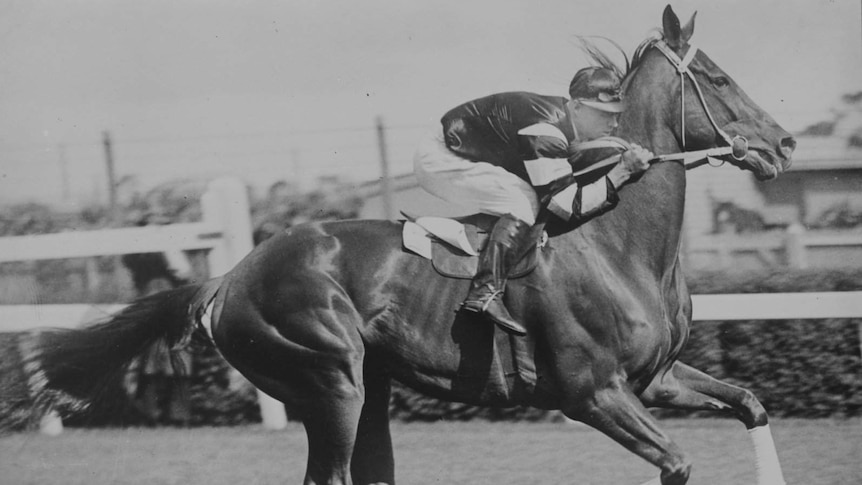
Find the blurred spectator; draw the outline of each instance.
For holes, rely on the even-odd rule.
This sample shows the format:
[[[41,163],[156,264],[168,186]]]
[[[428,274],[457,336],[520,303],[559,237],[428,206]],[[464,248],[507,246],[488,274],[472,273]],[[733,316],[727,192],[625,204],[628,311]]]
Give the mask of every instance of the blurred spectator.
[[[192,367],[192,356],[187,349],[170,349],[162,342],[158,342],[147,350],[140,360],[137,371],[136,405],[143,413],[151,425],[164,424],[188,426],[191,418],[190,399],[190,382]],[[180,251],[170,251],[163,253],[130,254],[122,256],[122,262],[130,272],[138,296],[142,297],[181,286],[191,278],[191,266],[185,255]],[[137,218],[136,225],[166,224],[170,222],[167,218],[151,213],[146,213]]]
[[[256,201],[253,205],[254,241],[256,245],[289,228],[310,221],[318,221],[352,219],[358,216],[362,201],[351,185],[343,182],[335,176],[320,180],[325,184],[312,192],[298,192],[294,186],[283,180],[278,181],[270,185],[264,197]]]
[[[713,201],[713,233],[717,234],[722,233],[744,233],[759,232],[768,229],[763,217],[760,213],[754,210],[742,208],[729,201]]]
[[[849,200],[844,200],[828,208],[812,222],[811,227],[825,229],[848,229],[862,226],[862,208],[852,206]]]

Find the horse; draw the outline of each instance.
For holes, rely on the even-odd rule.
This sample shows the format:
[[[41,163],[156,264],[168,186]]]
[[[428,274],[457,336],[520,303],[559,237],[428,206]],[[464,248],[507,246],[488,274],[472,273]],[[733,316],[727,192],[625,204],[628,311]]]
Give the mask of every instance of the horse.
[[[25,347],[32,388],[59,401],[78,403],[92,395],[99,381],[159,338],[182,343],[202,324],[225,359],[262,391],[278,399],[304,424],[309,445],[304,484],[394,484],[395,476],[388,410],[392,380],[437,398],[486,406],[526,405],[559,410],[566,416],[595,428],[659,469],[659,477],[650,483],[681,485],[689,480],[692,462],[663,431],[646,407],[717,411],[735,416],[751,432],[762,485],[784,483],[764,408],[751,391],[721,382],[677,360],[690,332],[691,302],[679,261],[686,168],[671,157],[652,165],[638,181],[621,188],[618,208],[575,228],[559,221],[548,223],[549,240],[539,252],[535,270],[507,285],[506,306],[528,329],[527,336],[512,336],[458,308],[469,282],[439,275],[427,260],[401,247],[402,222],[383,220],[356,220],[299,224],[261,244],[224,276],[138,300],[104,323],[86,329],[42,331]],[[691,45],[695,16],[683,26],[669,5],[663,12],[661,31],[641,44],[627,63],[623,89],[629,108],[621,115],[616,135],[662,155],[732,146],[721,159],[754,173],[761,180],[775,178],[790,166],[795,140],[749,98],[704,52]]]

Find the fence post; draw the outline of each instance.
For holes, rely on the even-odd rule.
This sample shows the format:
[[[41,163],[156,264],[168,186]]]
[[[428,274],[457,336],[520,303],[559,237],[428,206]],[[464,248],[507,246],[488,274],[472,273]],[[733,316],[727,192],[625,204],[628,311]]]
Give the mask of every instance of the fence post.
[[[207,191],[201,199],[204,221],[216,223],[222,229],[223,243],[212,250],[209,258],[211,277],[219,276],[226,273],[253,249],[252,228],[247,188],[240,180],[233,178],[219,178],[210,183]],[[257,389],[258,402],[264,427],[272,430],[283,429],[288,425],[283,403]]]
[[[793,223],[786,229],[785,244],[785,252],[787,263],[791,268],[804,269],[808,268],[807,255],[807,250],[803,240],[805,229],[800,223]]]
[[[715,250],[717,258],[717,263],[720,268],[725,269],[730,267],[733,265],[734,253],[731,244],[730,238],[736,236],[732,233],[724,232],[714,236],[714,241],[718,242],[717,246],[715,246]]]
[[[53,410],[49,410],[46,414],[41,417],[39,425],[40,431],[43,434],[49,436],[58,436],[62,433],[64,428],[62,419],[58,413]]]

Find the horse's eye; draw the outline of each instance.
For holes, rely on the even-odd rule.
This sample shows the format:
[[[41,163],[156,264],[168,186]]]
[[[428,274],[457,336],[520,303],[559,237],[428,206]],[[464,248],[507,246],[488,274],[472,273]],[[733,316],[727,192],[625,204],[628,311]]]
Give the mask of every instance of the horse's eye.
[[[720,88],[728,86],[730,82],[728,78],[721,76],[723,77],[718,77],[714,79],[712,81],[715,86]]]

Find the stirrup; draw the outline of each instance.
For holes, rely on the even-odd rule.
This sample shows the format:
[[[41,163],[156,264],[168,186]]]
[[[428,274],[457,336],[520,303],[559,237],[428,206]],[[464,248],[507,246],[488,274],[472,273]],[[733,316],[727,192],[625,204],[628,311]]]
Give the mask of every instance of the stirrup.
[[[473,300],[467,299],[462,302],[461,307],[469,311],[481,313],[485,313],[493,302],[494,300],[503,295],[503,290],[493,290],[492,292],[484,294],[480,298]]]
[[[527,334],[527,330],[511,316],[500,298],[496,298],[504,292],[499,290],[495,290],[479,299],[473,300],[465,300],[462,304],[461,308],[475,313],[479,313],[486,319],[500,327],[506,331],[516,335],[522,336]],[[496,304],[493,310],[490,306]]]

